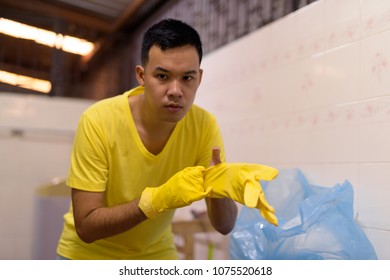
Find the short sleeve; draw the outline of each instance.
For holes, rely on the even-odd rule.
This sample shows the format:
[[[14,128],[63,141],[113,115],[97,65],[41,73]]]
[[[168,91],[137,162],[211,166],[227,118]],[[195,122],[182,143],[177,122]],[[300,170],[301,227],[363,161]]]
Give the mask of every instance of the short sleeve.
[[[71,158],[71,163],[67,181],[67,185],[73,188],[89,191],[97,191],[95,192],[105,191],[107,181],[108,169],[107,157],[104,131],[100,120],[98,114],[88,113],[84,112],[80,119],[73,144]]]

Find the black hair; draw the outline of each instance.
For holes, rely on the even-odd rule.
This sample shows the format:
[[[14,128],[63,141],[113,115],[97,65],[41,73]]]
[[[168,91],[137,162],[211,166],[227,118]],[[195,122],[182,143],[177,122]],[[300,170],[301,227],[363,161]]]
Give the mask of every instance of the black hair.
[[[143,39],[141,51],[141,61],[144,66],[147,63],[149,58],[149,52],[152,46],[156,46],[164,51],[167,49],[189,45],[194,46],[198,53],[200,63],[202,59],[202,45],[200,37],[198,33],[194,28],[187,24],[179,20],[173,19],[168,18],[160,21],[151,26],[144,34]]]

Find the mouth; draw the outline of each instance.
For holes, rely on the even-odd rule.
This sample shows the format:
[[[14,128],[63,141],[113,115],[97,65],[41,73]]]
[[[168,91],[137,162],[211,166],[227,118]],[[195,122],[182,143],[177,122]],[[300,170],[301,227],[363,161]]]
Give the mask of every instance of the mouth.
[[[171,103],[167,105],[166,104],[166,109],[167,107],[168,111],[172,112],[176,112],[180,111],[183,107],[182,105],[175,103]]]

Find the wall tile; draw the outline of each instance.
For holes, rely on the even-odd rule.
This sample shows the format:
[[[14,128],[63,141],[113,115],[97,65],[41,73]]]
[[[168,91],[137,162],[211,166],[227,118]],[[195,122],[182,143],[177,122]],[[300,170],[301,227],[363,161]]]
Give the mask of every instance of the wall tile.
[[[330,49],[349,43],[356,41],[360,38],[360,23],[361,17],[360,4],[360,0],[345,0],[341,3],[337,0],[324,0],[325,18],[325,29],[326,31],[324,35],[326,43],[326,49]]]
[[[361,18],[362,16],[361,25],[361,33],[363,37],[371,36],[380,32],[390,29],[390,9],[388,1],[384,0],[374,0],[376,1],[368,0],[361,0]]]
[[[348,127],[337,127],[325,129],[316,129],[298,132],[295,134],[294,143],[294,156],[295,162],[306,163],[352,163],[358,161],[358,144],[356,140],[358,133],[358,128],[353,126]]]
[[[321,101],[326,94],[324,91],[325,80],[324,65],[325,61],[322,53],[319,53],[318,55],[311,57],[311,59],[300,60],[295,66],[296,77],[297,81],[296,80],[297,87],[290,90],[289,93],[295,95],[294,102],[294,111],[298,111],[307,110],[320,105]]]
[[[294,15],[295,21],[296,21],[294,34],[295,34],[297,42],[296,47],[296,51],[298,59],[309,57],[315,54],[324,50],[325,46],[324,36],[325,28],[325,24],[324,1],[317,1],[297,11]]]
[[[386,31],[364,39],[361,42],[361,84],[362,88],[361,93],[361,98],[364,99],[382,96],[386,96],[390,95],[390,31]]]
[[[369,228],[383,229],[389,231],[390,227],[389,211],[387,211],[390,198],[390,178],[388,175],[390,171],[390,163],[362,163],[359,170],[360,182],[361,187],[358,204],[359,214],[358,218],[362,225]]]
[[[264,94],[265,98],[263,106],[265,105],[268,111],[267,115],[274,116],[280,114],[292,113],[294,106],[294,100],[295,102],[294,93],[298,85],[296,68],[295,63],[290,64],[286,64],[273,69],[274,70],[269,71],[269,81],[267,82],[271,84],[270,92]]]
[[[298,57],[297,47],[298,43],[297,32],[297,22],[295,14],[290,14],[281,20],[270,24],[268,30],[269,34],[268,43],[271,47],[268,51],[269,54],[266,60],[269,66],[273,68],[289,63],[297,59]],[[256,40],[258,42],[262,42],[257,40]],[[257,45],[256,43],[252,45]]]
[[[374,124],[363,126],[361,128],[360,135],[360,161],[364,163],[365,162],[383,162],[390,163],[390,148],[389,146],[390,136],[383,131],[389,131],[390,127],[390,123],[381,123],[379,124]]]
[[[390,260],[390,244],[388,241],[390,238],[390,232],[388,231],[374,229],[368,228],[363,228],[363,230],[367,236],[367,237],[373,246],[379,259],[382,260]]]
[[[332,187],[337,184],[341,184],[347,180],[353,185],[356,199],[356,194],[359,192],[359,168],[358,164],[354,163],[348,164],[342,163],[338,164],[331,163],[327,164],[299,164],[299,167],[305,175],[309,182],[316,185],[327,187]],[[355,208],[357,205],[355,202]]]
[[[324,105],[337,104],[345,102],[357,101],[359,99],[360,87],[359,71],[360,57],[360,42],[345,44],[341,47],[327,51],[324,58],[324,79],[325,79],[322,95],[315,99],[318,104],[313,105]]]

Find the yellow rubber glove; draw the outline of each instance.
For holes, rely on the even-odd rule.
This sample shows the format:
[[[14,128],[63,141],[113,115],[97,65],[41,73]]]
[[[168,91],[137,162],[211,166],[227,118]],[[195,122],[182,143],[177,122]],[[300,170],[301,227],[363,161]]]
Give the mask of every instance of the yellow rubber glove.
[[[183,207],[189,205],[195,201],[205,198],[209,194],[205,190],[204,186],[203,171],[206,169],[202,166],[196,166],[194,167],[188,167],[172,176],[166,183],[158,187],[148,187],[143,191],[138,205],[147,217],[152,218],[167,210]]]
[[[205,188],[210,192],[209,197],[218,198],[228,197],[237,202],[252,208],[258,208],[262,216],[271,224],[278,225],[278,220],[275,214],[275,210],[267,201],[259,180],[273,180],[278,174],[278,170],[274,168],[262,165],[254,164],[232,163],[221,163],[207,168],[204,173],[205,177]]]

